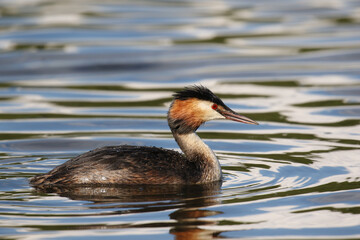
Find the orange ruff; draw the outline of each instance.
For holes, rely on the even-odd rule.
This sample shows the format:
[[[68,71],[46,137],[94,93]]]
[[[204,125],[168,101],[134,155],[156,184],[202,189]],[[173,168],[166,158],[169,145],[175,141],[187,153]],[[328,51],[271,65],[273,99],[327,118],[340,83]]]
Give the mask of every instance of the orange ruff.
[[[189,126],[196,128],[198,127],[206,121],[201,117],[205,115],[202,109],[197,108],[198,102],[198,100],[194,98],[189,98],[191,99],[183,100],[175,100],[172,105],[172,107],[169,113],[169,117],[173,119],[181,119]]]

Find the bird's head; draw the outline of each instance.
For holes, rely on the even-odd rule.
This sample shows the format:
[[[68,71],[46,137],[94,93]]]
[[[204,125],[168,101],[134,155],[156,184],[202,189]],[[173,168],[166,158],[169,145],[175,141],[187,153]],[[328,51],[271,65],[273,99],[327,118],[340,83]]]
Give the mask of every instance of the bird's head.
[[[184,134],[196,131],[199,126],[205,122],[216,119],[227,119],[248,124],[258,124],[257,122],[246,117],[238,114],[225,105],[219,97],[218,97],[207,88],[202,86],[193,86],[177,92],[173,95],[174,98],[168,113],[168,123],[172,131],[175,131],[180,134]]]

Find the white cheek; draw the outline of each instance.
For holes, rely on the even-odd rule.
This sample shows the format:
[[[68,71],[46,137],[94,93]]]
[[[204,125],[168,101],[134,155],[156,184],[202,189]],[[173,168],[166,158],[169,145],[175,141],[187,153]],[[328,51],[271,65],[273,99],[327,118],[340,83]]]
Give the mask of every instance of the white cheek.
[[[199,109],[202,111],[204,115],[203,116],[208,122],[208,120],[221,119],[225,119],[225,117],[220,114],[215,110],[212,109],[213,102],[204,101],[200,101],[198,105]]]

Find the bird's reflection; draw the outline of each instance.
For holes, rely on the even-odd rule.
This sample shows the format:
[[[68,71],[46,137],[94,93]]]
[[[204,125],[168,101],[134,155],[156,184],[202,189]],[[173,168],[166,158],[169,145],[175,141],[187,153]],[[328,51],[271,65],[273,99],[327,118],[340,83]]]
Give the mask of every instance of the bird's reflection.
[[[214,225],[215,223],[214,221],[204,220],[200,220],[200,218],[221,214],[221,212],[206,210],[195,208],[183,208],[185,209],[180,209],[170,214],[170,218],[177,220],[177,225],[170,230],[170,233],[174,235],[176,239],[182,240],[203,239],[210,239],[215,236],[219,234],[219,232],[200,228],[200,226],[209,225]]]
[[[168,217],[174,221],[176,222],[162,223],[131,224],[133,225],[126,224],[99,226],[94,225],[88,226],[78,226],[74,228],[89,229],[105,228],[112,229],[151,227],[170,227],[170,233],[173,234],[175,239],[210,239],[219,233],[210,230],[202,229],[201,226],[208,225],[213,225],[217,222],[201,219],[205,217],[221,214],[220,212],[203,209],[204,207],[218,204],[220,200],[218,199],[221,189],[221,182],[209,183],[211,184],[184,186],[186,185],[158,185],[114,186],[81,186],[63,187],[59,186],[55,187],[37,188],[36,191],[42,193],[56,193],[60,196],[75,200],[83,200],[93,202],[88,206],[93,209],[105,209],[117,208],[115,214],[139,213],[146,212],[168,210],[174,210]],[[127,209],[123,211],[117,209]]]

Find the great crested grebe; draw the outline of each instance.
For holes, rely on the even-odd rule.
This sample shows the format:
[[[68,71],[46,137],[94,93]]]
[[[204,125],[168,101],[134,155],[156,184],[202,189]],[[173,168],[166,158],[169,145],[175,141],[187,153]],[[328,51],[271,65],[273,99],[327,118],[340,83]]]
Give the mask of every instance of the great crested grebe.
[[[226,119],[249,124],[258,124],[257,122],[236,113],[228,107],[214,94],[208,89],[202,86],[194,86],[175,93],[167,116],[168,124],[174,137],[184,154],[171,150],[153,147],[137,146],[106,146],[82,154],[58,166],[46,174],[33,177],[29,182],[35,186],[62,185],[88,185],[119,184],[202,184],[221,180],[222,176],[220,164],[214,153],[198,136],[195,132],[204,122],[216,119]]]

